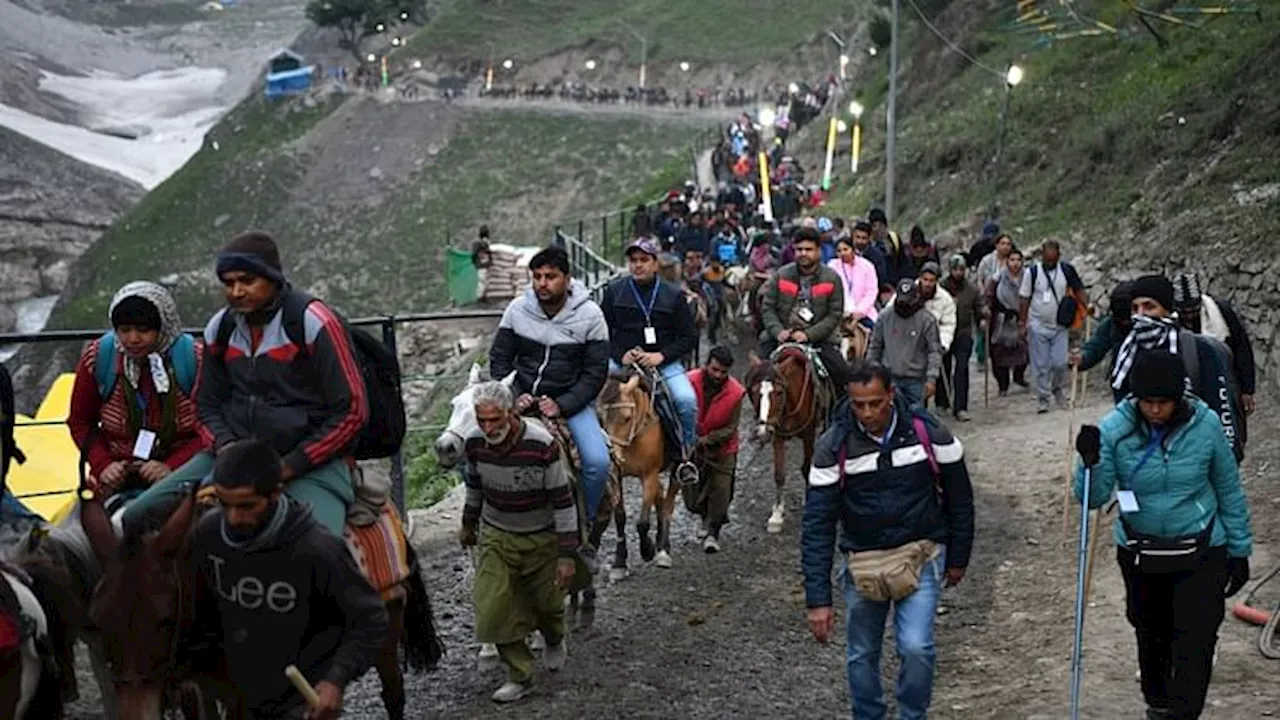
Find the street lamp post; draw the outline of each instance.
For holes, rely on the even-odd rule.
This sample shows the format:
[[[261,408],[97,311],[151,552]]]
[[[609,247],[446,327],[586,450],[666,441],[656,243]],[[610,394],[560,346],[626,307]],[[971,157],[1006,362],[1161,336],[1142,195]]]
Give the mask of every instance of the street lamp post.
[[[646,85],[647,55],[647,39],[636,31],[628,27],[627,31],[641,43],[641,59],[639,73],[639,87],[642,91]]]
[[[888,220],[891,224],[895,218],[895,178],[896,146],[896,111],[899,39],[900,0],[892,0],[891,44],[890,51],[889,86],[886,114],[887,135],[885,148],[886,156],[885,189],[885,212]]]
[[[860,119],[864,111],[863,106],[856,101],[850,101],[849,110],[855,120],[852,126],[851,151],[851,172],[856,174],[858,170],[860,157],[861,131],[861,123]]]
[[[993,219],[999,215],[999,204],[998,197],[1000,190],[1001,173],[1003,161],[1003,151],[1012,91],[1022,80],[1024,76],[1024,72],[1019,66],[1011,64],[1005,75],[1005,91],[999,116],[997,146],[994,160],[992,188],[993,198],[990,213]]]

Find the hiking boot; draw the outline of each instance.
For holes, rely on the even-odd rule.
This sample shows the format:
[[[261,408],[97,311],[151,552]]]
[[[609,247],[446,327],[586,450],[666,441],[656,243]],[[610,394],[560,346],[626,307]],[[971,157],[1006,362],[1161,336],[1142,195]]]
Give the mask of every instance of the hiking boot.
[[[1050,404],[1048,400],[1040,400],[1037,404],[1037,414],[1044,414],[1050,412]]]
[[[955,417],[957,421],[964,422],[970,422],[971,418],[970,414],[964,410],[960,410],[955,413]]]
[[[998,397],[999,397],[1003,398],[1008,396],[1009,391],[1006,389],[1004,390],[998,390]]]
[[[478,656],[478,665],[481,670],[487,670],[497,668],[500,662],[500,657],[499,652],[495,644],[489,643],[482,643]]]
[[[703,549],[706,554],[715,554],[720,552],[720,545],[718,539],[715,535],[707,535],[703,542]]]
[[[511,681],[507,681],[492,694],[491,699],[495,702],[504,704],[516,702],[527,696],[532,691],[532,682],[526,682],[522,683]]]
[[[548,644],[544,652],[544,663],[548,670],[557,671],[564,667],[567,657],[567,652],[566,639],[562,638],[557,644]]]

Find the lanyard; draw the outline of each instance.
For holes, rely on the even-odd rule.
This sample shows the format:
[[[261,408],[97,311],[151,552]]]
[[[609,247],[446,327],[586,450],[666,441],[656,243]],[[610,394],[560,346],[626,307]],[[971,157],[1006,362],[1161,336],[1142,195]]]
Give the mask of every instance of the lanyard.
[[[1165,432],[1163,428],[1158,428],[1153,431],[1151,438],[1144,453],[1132,472],[1129,479],[1131,483],[1138,473],[1160,446],[1164,437]]]
[[[629,280],[629,285],[636,300],[639,305],[641,310],[645,317],[646,326],[652,326],[651,315],[660,286],[660,278],[655,278],[655,283],[647,307],[642,299],[639,292],[636,284],[633,278]]]
[[[841,260],[839,263],[840,273],[845,283],[844,287],[846,291],[850,290],[852,283],[852,277],[846,273],[845,267],[846,263]],[[853,263],[849,263],[851,266]]]

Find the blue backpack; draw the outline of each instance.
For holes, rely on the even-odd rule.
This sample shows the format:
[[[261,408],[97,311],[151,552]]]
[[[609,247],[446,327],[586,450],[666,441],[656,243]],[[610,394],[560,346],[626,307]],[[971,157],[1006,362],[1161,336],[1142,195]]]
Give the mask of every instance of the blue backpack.
[[[197,368],[195,342],[190,335],[183,333],[175,341],[166,354],[172,366],[173,372],[180,388],[190,397],[195,384]],[[114,332],[109,331],[98,339],[98,351],[94,371],[94,375],[100,398],[105,400],[113,392],[117,378],[116,372],[118,351],[116,347]]]

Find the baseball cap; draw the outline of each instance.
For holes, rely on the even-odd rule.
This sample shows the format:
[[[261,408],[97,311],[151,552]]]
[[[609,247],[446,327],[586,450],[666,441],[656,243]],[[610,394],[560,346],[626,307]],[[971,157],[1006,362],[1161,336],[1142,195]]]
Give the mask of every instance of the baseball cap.
[[[897,295],[904,296],[912,294],[916,289],[916,281],[909,278],[904,278],[899,280],[897,287]]]
[[[920,276],[927,273],[937,276],[941,276],[939,264],[933,261],[928,261],[923,264],[919,272]]]
[[[629,256],[633,251],[637,250],[653,257],[658,257],[660,253],[657,243],[652,238],[646,237],[641,237],[633,241],[626,249],[625,255]]]

